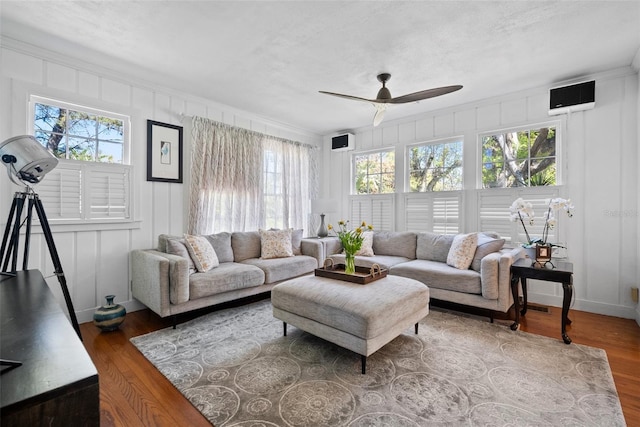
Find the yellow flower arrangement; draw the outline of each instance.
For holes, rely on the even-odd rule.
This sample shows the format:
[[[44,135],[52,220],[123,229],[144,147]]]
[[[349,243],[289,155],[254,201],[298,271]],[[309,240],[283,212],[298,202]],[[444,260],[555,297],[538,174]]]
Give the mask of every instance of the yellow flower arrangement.
[[[333,231],[340,241],[343,247],[345,254],[345,272],[352,275],[355,271],[355,262],[354,257],[357,252],[361,249],[364,238],[363,233],[367,230],[373,230],[373,226],[363,221],[359,227],[351,230],[348,229],[348,221],[340,220],[338,223],[338,227],[337,231],[330,223],[328,226],[329,231]]]

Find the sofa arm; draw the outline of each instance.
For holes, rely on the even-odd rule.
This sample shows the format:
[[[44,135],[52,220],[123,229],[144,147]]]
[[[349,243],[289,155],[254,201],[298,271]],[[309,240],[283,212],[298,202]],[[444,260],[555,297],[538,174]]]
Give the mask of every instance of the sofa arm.
[[[302,239],[301,244],[301,254],[309,256],[316,258],[319,268],[323,266],[324,260],[324,253],[322,243],[317,239]]]
[[[170,303],[178,304],[189,300],[189,272],[188,259],[154,250],[135,250],[131,252],[132,270],[132,290],[133,296],[162,317],[171,315]]]
[[[484,257],[481,262],[481,270],[482,294],[484,298],[491,299],[497,299],[507,301],[511,298],[511,276],[510,267],[516,260],[525,255],[521,248],[515,248],[513,249],[504,249],[498,252],[492,253]]]

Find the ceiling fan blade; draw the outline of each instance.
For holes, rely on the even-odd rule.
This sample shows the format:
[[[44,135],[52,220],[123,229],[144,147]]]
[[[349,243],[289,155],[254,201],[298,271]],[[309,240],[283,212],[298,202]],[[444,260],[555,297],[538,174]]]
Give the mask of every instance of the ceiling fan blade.
[[[336,93],[324,91],[319,91],[319,93],[330,95],[347,99],[369,102],[373,103],[377,102],[376,100],[368,99],[355,96]]]
[[[375,109],[376,107],[376,112],[374,116],[373,125],[375,127],[379,125],[382,121],[387,108],[387,104],[385,103],[374,103]]]
[[[448,86],[430,89],[417,92],[393,98],[385,102],[395,104],[414,102],[421,100],[439,96],[453,92],[459,90],[464,86],[461,85],[451,85],[453,86]]]

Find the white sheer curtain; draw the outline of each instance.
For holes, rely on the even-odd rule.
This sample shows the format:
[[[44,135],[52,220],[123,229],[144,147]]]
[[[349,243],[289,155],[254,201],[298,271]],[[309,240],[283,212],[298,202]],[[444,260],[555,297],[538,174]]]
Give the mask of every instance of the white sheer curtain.
[[[194,234],[209,234],[224,231],[248,231],[271,227],[280,228],[308,228],[309,212],[309,200],[317,194],[317,161],[314,147],[301,143],[278,138],[216,122],[205,118],[192,117],[192,142],[190,204],[188,230]]]

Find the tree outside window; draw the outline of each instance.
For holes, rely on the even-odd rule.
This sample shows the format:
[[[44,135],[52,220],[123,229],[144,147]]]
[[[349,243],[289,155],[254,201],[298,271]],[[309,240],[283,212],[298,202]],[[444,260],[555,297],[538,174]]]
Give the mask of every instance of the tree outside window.
[[[556,144],[556,126],[538,128],[489,134],[482,137],[482,178],[483,188],[497,188],[557,185]]]
[[[34,106],[34,136],[42,145],[50,150],[57,158],[119,164],[124,163],[124,120],[77,109],[68,108],[67,106],[36,102]]]
[[[462,165],[462,157],[463,145],[462,141],[444,143],[426,144],[410,147],[408,152],[409,158],[409,188],[411,192],[453,191],[462,189],[463,176]]]
[[[385,150],[372,153],[354,155],[354,190],[355,194],[376,194],[391,193],[395,192],[395,152],[392,150]]]

